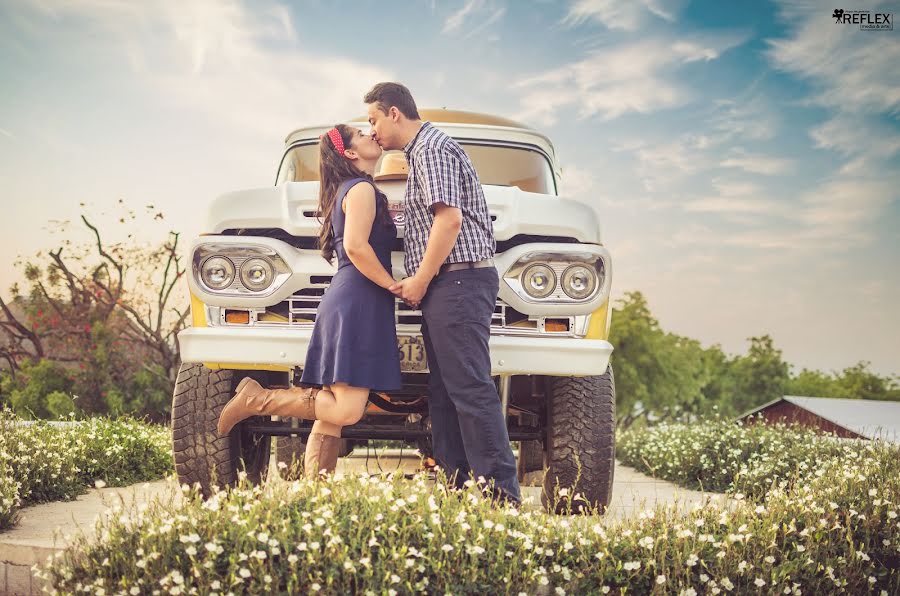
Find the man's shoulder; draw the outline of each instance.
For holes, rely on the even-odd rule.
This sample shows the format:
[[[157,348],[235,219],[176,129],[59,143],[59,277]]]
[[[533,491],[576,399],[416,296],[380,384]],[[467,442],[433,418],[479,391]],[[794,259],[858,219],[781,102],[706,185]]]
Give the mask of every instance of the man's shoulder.
[[[445,159],[451,156],[457,156],[462,151],[457,142],[451,137],[444,132],[432,126],[427,130],[425,135],[416,144],[412,152],[412,157],[418,161],[425,160],[436,157]]]
[[[426,130],[424,130],[419,143],[417,143],[415,148],[421,151],[439,150],[443,150],[456,144],[454,140],[443,131],[427,122],[428,125]]]

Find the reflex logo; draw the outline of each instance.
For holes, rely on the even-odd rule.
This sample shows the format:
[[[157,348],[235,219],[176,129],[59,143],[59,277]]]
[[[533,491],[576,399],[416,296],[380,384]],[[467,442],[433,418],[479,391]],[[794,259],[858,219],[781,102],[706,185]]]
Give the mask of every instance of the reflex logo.
[[[875,13],[865,10],[854,10],[834,9],[832,16],[837,24],[858,24],[861,31],[866,31],[893,30],[893,24],[892,13]]]

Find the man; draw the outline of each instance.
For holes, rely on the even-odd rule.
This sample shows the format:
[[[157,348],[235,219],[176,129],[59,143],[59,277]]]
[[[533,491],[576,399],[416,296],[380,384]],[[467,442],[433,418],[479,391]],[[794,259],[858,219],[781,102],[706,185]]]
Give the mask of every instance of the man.
[[[385,150],[404,149],[409,167],[405,206],[405,266],[408,277],[390,288],[409,304],[419,305],[423,315],[422,329],[430,373],[429,400],[435,459],[459,487],[470,474],[493,483],[498,497],[518,504],[521,500],[514,456],[510,447],[505,418],[491,374],[489,346],[490,324],[499,288],[499,277],[492,260],[496,247],[490,215],[479,179],[469,158],[455,141],[427,122],[422,122],[410,91],[399,83],[379,83],[364,97],[374,138]]]

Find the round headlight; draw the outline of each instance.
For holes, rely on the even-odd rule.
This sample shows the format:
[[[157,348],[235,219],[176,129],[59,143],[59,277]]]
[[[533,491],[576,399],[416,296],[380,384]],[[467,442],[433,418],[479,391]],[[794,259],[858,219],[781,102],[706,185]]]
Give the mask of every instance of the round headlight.
[[[235,277],[235,268],[232,262],[228,258],[217,256],[213,256],[206,259],[201,266],[201,276],[202,280],[210,289],[217,290],[222,290],[228,287],[233,281]]]
[[[528,267],[522,274],[521,280],[523,288],[528,295],[535,298],[544,298],[552,294],[556,287],[556,276],[553,270],[548,266],[541,264],[535,264]]]
[[[592,294],[597,284],[597,276],[594,270],[582,265],[574,265],[567,268],[562,275],[562,286],[563,290],[570,298],[577,299],[584,299]]]
[[[274,279],[274,269],[271,263],[266,259],[254,257],[249,259],[242,264],[240,270],[240,275],[242,283],[250,290],[259,291],[266,289],[271,285]]]

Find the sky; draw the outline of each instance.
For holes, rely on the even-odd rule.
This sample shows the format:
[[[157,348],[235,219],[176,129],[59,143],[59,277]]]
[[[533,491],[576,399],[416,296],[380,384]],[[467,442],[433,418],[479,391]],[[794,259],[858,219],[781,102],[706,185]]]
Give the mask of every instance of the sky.
[[[161,242],[170,228],[187,240],[201,231],[207,204],[223,191],[272,185],[286,134],[297,127],[345,120],[364,113],[361,96],[376,82],[393,79],[409,86],[420,107],[442,107],[492,113],[517,119],[550,136],[563,168],[563,193],[596,209],[613,262],[613,296],[641,290],[664,328],[736,354],[746,352],[749,337],[768,333],[796,369],[840,370],[863,359],[882,375],[900,371],[900,31],[860,31],[858,25],[834,23],[832,3],[791,0],[741,2],[642,0],[280,1],[190,0],[0,0],[0,245],[8,256],[0,266],[0,296],[21,276],[13,261],[59,245],[63,238],[88,239],[74,223],[86,209],[114,242],[131,233],[142,242]],[[130,208],[166,215],[117,225],[120,199]],[[900,14],[900,2],[856,2],[843,8]]]

